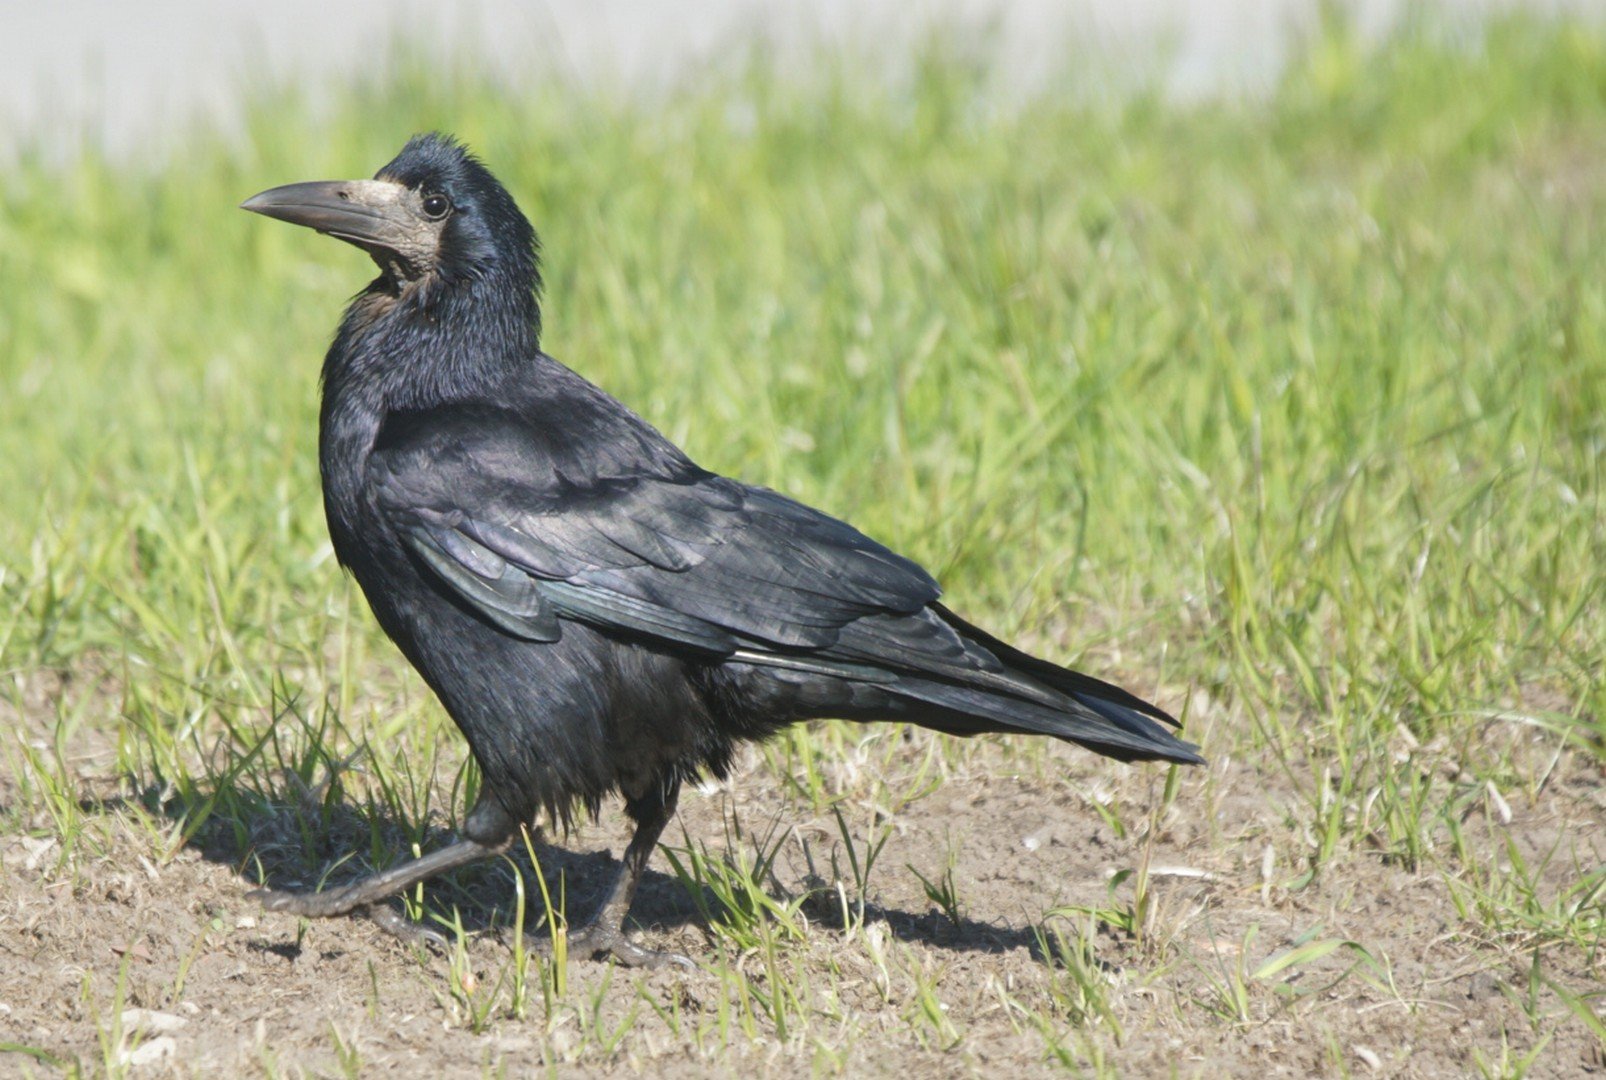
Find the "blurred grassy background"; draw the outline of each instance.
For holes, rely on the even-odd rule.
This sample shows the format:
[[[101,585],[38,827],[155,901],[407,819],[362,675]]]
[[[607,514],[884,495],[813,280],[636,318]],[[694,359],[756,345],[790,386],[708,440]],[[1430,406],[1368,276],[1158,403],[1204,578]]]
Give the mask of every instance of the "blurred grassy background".
[[[1270,101],[1172,104],[1142,93],[1114,102],[1074,82],[1016,108],[994,105],[987,61],[952,40],[932,42],[911,79],[888,87],[840,58],[805,80],[776,80],[757,59],[739,76],[709,76],[650,106],[549,86],[515,97],[468,74],[420,70],[340,88],[331,104],[287,88],[262,95],[242,146],[199,133],[158,169],[114,165],[87,149],[63,169],[22,160],[0,186],[0,487],[0,668],[113,662],[169,716],[214,711],[271,676],[299,682],[347,588],[329,564],[313,455],[317,365],[341,306],[370,273],[358,253],[248,219],[233,206],[253,190],[299,178],[368,175],[415,129],[448,128],[474,145],[519,196],[547,245],[547,349],[633,405],[708,465],[818,502],[938,570],[956,604],[1004,630],[1063,626],[1068,648],[1118,636],[1139,652],[1128,666],[1249,702],[1257,727],[1211,737],[1286,744],[1295,726],[1355,741],[1400,722],[1423,735],[1475,725],[1477,709],[1521,705],[1575,718],[1601,716],[1603,357],[1606,47],[1597,31],[1512,18],[1470,43],[1416,29],[1369,53],[1337,23],[1298,56]]]

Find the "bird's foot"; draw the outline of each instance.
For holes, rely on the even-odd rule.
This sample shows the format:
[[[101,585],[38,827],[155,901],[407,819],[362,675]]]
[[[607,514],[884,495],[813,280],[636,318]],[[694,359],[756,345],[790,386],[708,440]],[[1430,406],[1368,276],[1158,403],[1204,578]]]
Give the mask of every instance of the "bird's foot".
[[[564,934],[567,955],[592,959],[610,957],[624,967],[645,968],[675,966],[694,971],[698,965],[689,957],[679,953],[649,949],[631,942],[620,927],[594,922],[573,932],[559,931]],[[550,938],[529,942],[527,947],[549,958],[554,954],[553,943]]]
[[[426,924],[410,920],[398,911],[386,904],[377,904],[367,909],[368,916],[377,926],[406,944],[420,946],[429,946],[444,954],[450,951],[450,943],[445,935],[437,929]]]
[[[443,952],[449,949],[450,943],[440,931],[425,924],[413,922],[387,904],[366,898],[360,882],[354,885],[321,892],[297,892],[260,888],[247,893],[246,898],[260,902],[264,910],[301,916],[307,918],[324,918],[350,914],[363,914],[386,932],[408,944],[433,946]]]
[[[363,895],[362,881],[353,885],[317,892],[301,892],[263,888],[254,889],[246,894],[246,899],[258,901],[265,911],[288,913],[309,918],[322,918],[348,914],[370,903],[373,898]]]

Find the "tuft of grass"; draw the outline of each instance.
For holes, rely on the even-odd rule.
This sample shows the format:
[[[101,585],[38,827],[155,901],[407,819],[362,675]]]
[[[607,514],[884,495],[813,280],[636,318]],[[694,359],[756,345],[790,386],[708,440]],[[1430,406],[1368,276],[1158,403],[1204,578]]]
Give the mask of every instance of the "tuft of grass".
[[[775,862],[787,837],[774,823],[765,835],[748,838],[735,814],[727,817],[726,843],[722,852],[711,852],[706,843],[685,834],[683,848],[664,847],[660,849],[677,879],[691,897],[706,925],[740,952],[759,952],[773,959],[778,942],[802,940],[806,930],[802,907],[808,895],[789,898],[779,895],[774,874]]]

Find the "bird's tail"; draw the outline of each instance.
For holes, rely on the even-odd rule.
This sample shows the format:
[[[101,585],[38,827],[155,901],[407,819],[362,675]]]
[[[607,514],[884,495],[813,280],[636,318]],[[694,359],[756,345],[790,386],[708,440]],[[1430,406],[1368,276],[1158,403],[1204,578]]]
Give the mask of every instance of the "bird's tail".
[[[995,656],[1003,670],[987,680],[958,682],[940,679],[900,679],[899,692],[937,710],[935,714],[926,711],[918,722],[960,735],[990,731],[1027,731],[1055,736],[1123,761],[1160,760],[1192,764],[1204,763],[1196,745],[1178,739],[1168,728],[1178,726],[1176,719],[1162,709],[1114,685],[1024,653],[977,628],[940,605],[932,605],[937,615],[967,642]]]

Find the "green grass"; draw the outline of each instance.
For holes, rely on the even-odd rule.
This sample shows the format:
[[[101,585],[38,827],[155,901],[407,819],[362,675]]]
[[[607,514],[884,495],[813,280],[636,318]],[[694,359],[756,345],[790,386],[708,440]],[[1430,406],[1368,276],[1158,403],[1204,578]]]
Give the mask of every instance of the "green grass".
[[[238,212],[239,199],[279,182],[372,174],[414,130],[448,128],[473,145],[515,192],[545,241],[547,349],[631,404],[706,465],[820,504],[932,568],[959,610],[1040,650],[1156,688],[1214,760],[1260,771],[1298,844],[1280,850],[1265,888],[1299,889],[1371,851],[1414,874],[1436,875],[1465,925],[1520,950],[1595,954],[1605,921],[1601,866],[1571,846],[1526,853],[1483,835],[1504,803],[1537,799],[1550,773],[1510,754],[1511,731],[1543,732],[1565,760],[1606,763],[1606,513],[1606,30],[1516,18],[1467,42],[1419,25],[1370,50],[1338,23],[1312,41],[1266,100],[1176,104],[1142,91],[1112,99],[1071,77],[1023,105],[998,106],[991,63],[951,41],[930,45],[907,80],[879,84],[846,59],[788,78],[757,60],[645,104],[547,83],[517,91],[413,63],[382,80],[262,95],[238,140],[197,131],[157,161],[113,162],[86,148],[61,165],[25,145],[0,182],[0,491],[0,833],[52,838],[55,872],[72,881],[130,831],[158,865],[194,842],[234,851],[247,879],[266,858],[315,876],[351,850],[358,865],[394,862],[464,807],[475,780],[454,732],[335,568],[323,525],[314,452],[318,363],[343,303],[371,273],[354,251]],[[591,999],[616,994],[712,1061],[741,1039],[805,1039],[821,1072],[867,1032],[795,940],[831,907],[917,1045],[939,1055],[965,1046],[967,1023],[944,1006],[955,980],[864,915],[882,876],[903,876],[954,921],[978,914],[950,860],[873,862],[888,814],[965,775],[977,744],[883,742],[828,724],[774,743],[753,778],[843,827],[815,845],[824,896],[782,896],[763,872],[780,834],[687,837],[672,866],[707,908],[724,995],[717,1010],[686,1017],[623,974],[572,990],[559,964],[520,953],[491,987],[438,976],[441,1014],[476,1031],[504,1012],[566,1029],[570,1060],[610,1060],[624,1035]],[[1123,1038],[1088,925],[1042,932],[1053,980],[1035,999],[1001,989],[998,1007],[1055,1062],[1106,1072]],[[1244,955],[1225,963],[1154,944],[1128,964],[1205,970],[1206,1023],[1243,1025],[1279,1003],[1280,972]],[[1212,788],[1178,799],[1175,779],[1163,791],[1080,797],[1120,836],[1159,833],[1158,801],[1210,821]],[[1485,1044],[1476,1068],[1518,1074],[1560,1022],[1599,1023],[1576,985],[1538,1012],[1533,1042]],[[1165,941],[1144,891],[1110,904],[1138,942]],[[1365,947],[1328,932],[1330,966],[1384,982]],[[1008,745],[1012,770],[1053,780],[1054,761],[1037,744]],[[529,925],[549,919],[561,883],[523,883]],[[445,920],[478,878],[429,893]],[[330,1028],[340,1071],[361,1069],[356,1044]],[[130,798],[109,816],[83,798],[108,787]],[[1206,849],[1232,852],[1240,836],[1206,832]],[[1458,768],[1416,768],[1419,747]]]

